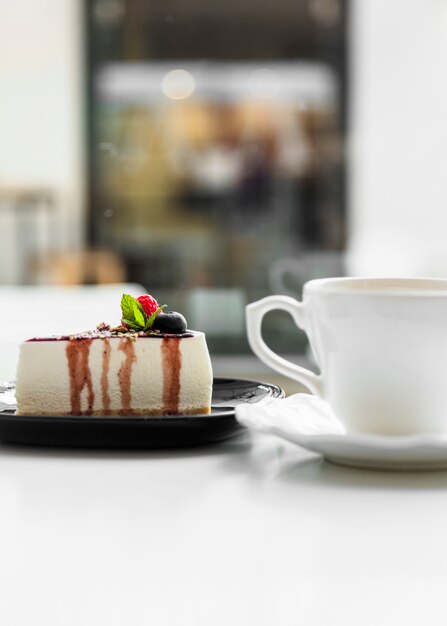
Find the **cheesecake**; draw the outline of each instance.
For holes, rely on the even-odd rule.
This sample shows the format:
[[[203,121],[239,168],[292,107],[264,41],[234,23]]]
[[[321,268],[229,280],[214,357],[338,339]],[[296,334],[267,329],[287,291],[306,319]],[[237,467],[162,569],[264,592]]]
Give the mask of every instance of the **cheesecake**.
[[[165,313],[152,297],[150,307],[143,296],[137,300],[125,295],[126,303],[122,307],[122,323],[114,328],[102,322],[95,330],[69,335],[31,339],[23,343],[20,348],[16,387],[17,413],[24,415],[53,415],[138,416],[206,414],[210,412],[212,388],[212,367],[204,333],[187,329],[186,320],[177,312]]]

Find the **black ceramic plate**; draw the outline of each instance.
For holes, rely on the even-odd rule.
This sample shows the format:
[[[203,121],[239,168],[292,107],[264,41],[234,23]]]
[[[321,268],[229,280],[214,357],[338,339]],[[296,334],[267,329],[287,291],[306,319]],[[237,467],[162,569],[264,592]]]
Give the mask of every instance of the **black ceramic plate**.
[[[10,411],[0,412],[0,442],[7,443],[44,446],[104,448],[133,448],[154,449],[183,447],[215,443],[229,438],[239,433],[244,428],[236,421],[234,407],[241,403],[256,403],[267,397],[281,397],[285,394],[282,389],[274,385],[248,380],[224,378],[215,378],[213,382],[212,412],[208,415],[139,417],[63,416],[42,417],[38,416],[19,416]]]

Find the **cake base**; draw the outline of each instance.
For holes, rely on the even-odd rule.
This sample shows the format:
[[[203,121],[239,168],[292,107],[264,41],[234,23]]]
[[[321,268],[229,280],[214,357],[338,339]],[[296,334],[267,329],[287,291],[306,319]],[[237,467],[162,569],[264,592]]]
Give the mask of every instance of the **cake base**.
[[[188,409],[180,413],[169,413],[163,412],[163,408],[161,408],[137,410],[139,409],[121,410],[115,412],[111,411],[107,412],[103,410],[82,411],[77,414],[60,412],[56,413],[50,412],[29,413],[20,411],[15,412],[16,415],[25,416],[52,417],[70,417],[83,416],[106,417],[145,417],[176,416],[202,415],[208,415],[212,412],[210,407],[201,407]]]

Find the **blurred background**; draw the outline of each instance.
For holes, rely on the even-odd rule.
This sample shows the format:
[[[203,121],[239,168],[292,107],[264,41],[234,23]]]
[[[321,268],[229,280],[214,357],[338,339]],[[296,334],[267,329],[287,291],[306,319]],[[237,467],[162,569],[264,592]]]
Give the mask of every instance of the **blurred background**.
[[[444,77],[447,48],[447,4],[439,0],[188,0],[0,0],[0,347],[0,377],[13,376],[17,341],[30,335],[78,330],[101,321],[119,322],[119,296],[124,288],[137,296],[143,289],[186,316],[191,328],[205,330],[217,374],[276,379],[252,357],[245,337],[244,310],[246,303],[276,292],[300,297],[303,282],[312,278],[342,275],[447,275],[446,210],[447,82]],[[274,350],[306,359],[306,341],[287,316],[277,312],[266,317],[265,337]]]

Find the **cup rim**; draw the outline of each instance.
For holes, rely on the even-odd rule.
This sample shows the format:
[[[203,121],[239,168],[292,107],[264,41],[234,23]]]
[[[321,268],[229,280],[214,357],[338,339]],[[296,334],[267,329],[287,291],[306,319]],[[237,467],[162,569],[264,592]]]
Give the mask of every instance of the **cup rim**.
[[[303,293],[331,293],[359,297],[372,296],[395,297],[447,297],[447,278],[413,277],[338,277],[324,278],[311,280],[304,284]]]

